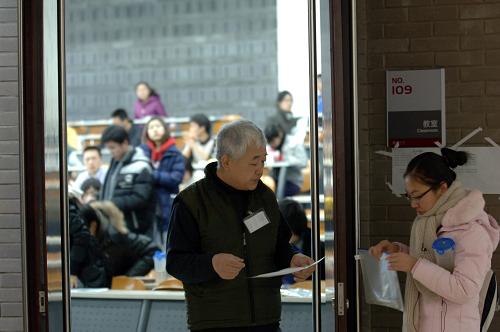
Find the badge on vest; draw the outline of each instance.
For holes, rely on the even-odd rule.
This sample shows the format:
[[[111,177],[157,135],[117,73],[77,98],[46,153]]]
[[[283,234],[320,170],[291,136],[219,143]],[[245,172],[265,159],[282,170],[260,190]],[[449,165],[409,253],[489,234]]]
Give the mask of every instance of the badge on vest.
[[[251,234],[268,224],[270,224],[270,222],[264,210],[263,209],[259,211],[251,214],[243,220],[244,223],[246,227],[250,234]]]

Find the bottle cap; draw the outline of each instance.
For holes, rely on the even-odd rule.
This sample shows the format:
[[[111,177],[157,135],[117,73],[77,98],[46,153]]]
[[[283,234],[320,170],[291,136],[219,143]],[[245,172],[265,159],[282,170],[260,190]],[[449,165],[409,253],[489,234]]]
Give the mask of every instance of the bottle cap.
[[[454,240],[450,238],[442,237],[443,238],[439,238],[433,242],[432,247],[439,255],[443,255],[446,251],[455,249],[455,244]]]
[[[166,258],[166,253],[159,250],[157,251],[156,251],[153,257],[155,259],[161,260]]]

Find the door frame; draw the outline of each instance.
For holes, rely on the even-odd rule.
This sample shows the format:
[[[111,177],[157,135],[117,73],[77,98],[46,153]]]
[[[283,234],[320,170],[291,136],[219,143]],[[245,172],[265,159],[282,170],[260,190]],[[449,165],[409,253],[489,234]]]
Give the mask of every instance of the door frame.
[[[355,130],[355,119],[353,85],[353,63],[352,16],[355,9],[351,0],[330,0],[330,13],[331,31],[330,38],[332,71],[332,92],[333,100],[330,106],[333,111],[333,157],[334,201],[335,267],[334,271],[336,295],[335,303],[336,311],[336,332],[350,332],[358,330],[357,311],[358,302],[357,298],[356,263],[354,258],[356,251],[356,217]],[[344,300],[338,295],[339,284],[343,284]],[[339,315],[340,306],[344,306],[344,315]]]
[[[29,331],[49,331],[49,303],[47,259],[47,198],[46,149],[57,149],[60,156],[56,166],[58,177],[55,185],[59,188],[60,198],[55,204],[61,207],[58,215],[61,234],[61,268],[62,280],[61,284],[62,322],[64,332],[69,330],[69,273],[68,240],[67,212],[66,175],[60,171],[66,169],[66,127],[64,110],[65,96],[62,90],[64,81],[63,63],[58,62],[56,80],[58,96],[57,105],[51,116],[58,119],[57,132],[46,133],[45,84],[45,64],[44,11],[45,1],[18,0],[19,34],[20,130],[21,188],[23,232],[23,251],[26,258],[23,263],[25,278],[23,286],[24,314],[24,330]],[[52,0],[52,7],[57,8],[56,19],[57,31],[56,52],[59,60],[64,59],[64,40],[60,40],[64,33],[64,15],[63,17],[64,0]],[[55,137],[58,143],[52,142]]]
[[[44,118],[43,5],[43,1],[18,0],[19,8],[20,70],[21,137],[22,209],[24,222],[24,251],[30,254],[30,259],[24,263],[26,277],[24,297],[25,303],[25,329],[32,331],[48,331],[48,302],[47,283],[45,199],[44,138]],[[330,42],[332,46],[330,56],[332,82],[334,87],[330,92],[333,97],[329,106],[333,111],[332,137],[333,151],[333,177],[335,181],[333,188],[334,205],[335,259],[334,275],[336,290],[340,282],[344,284],[345,299],[341,304],[338,295],[335,300],[335,332],[357,331],[357,301],[356,265],[354,257],[356,251],[355,162],[353,75],[352,36],[352,18],[353,6],[350,0],[330,0]],[[64,326],[69,326],[69,308],[64,308]],[[64,17],[60,17],[58,21],[60,34],[64,34]],[[63,278],[63,299],[67,292],[68,280]],[[59,14],[64,6],[64,0],[58,0]],[[59,82],[64,82],[64,72],[58,72]],[[65,127],[60,123],[60,135],[65,137]],[[345,315],[338,315],[338,310],[343,305],[345,309]],[[60,57],[65,46],[59,41]],[[61,93],[59,102],[63,105],[65,94]],[[63,256],[63,266],[69,261],[68,257]],[[65,164],[66,155],[63,155],[61,165]],[[63,204],[61,213],[67,214]],[[70,302],[68,298],[63,301],[66,305]],[[40,311],[45,305],[45,312]]]
[[[22,217],[24,224],[23,244],[25,252],[30,257],[24,261],[25,284],[24,297],[25,309],[24,328],[28,331],[48,331],[47,303],[46,244],[44,240],[45,236],[45,181],[44,158],[44,112],[43,51],[43,1],[20,0],[18,4],[20,23],[19,27],[20,49],[20,105],[21,153]]]

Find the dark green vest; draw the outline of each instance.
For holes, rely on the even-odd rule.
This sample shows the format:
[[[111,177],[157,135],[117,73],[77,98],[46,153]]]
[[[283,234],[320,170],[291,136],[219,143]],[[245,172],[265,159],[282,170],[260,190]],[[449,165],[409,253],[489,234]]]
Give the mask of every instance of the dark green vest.
[[[250,193],[248,210],[254,212],[264,209],[271,223],[250,234],[232,206],[229,194],[217,185],[209,176],[178,194],[198,223],[201,241],[202,253],[229,253],[245,259],[246,266],[234,280],[219,280],[198,284],[184,284],[186,296],[189,328],[195,330],[202,329],[262,325],[279,322],[281,313],[281,298],[280,294],[281,278],[250,279],[246,277],[276,271],[275,254],[278,228],[280,221],[279,209],[274,195],[270,189],[260,182],[256,189]],[[246,248],[243,244],[243,232],[245,232]]]

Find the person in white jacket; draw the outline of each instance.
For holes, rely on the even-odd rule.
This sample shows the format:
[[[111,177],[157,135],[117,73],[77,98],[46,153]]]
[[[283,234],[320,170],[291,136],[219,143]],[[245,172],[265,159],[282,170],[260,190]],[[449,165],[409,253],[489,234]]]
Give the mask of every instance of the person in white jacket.
[[[285,198],[286,197],[297,195],[300,191],[303,180],[302,169],[307,166],[308,159],[303,142],[298,139],[294,136],[290,134],[286,134],[277,124],[268,124],[264,130],[267,142],[272,152],[276,152],[275,161],[283,161],[288,163],[284,193]],[[277,181],[279,169],[273,169],[273,178]]]

